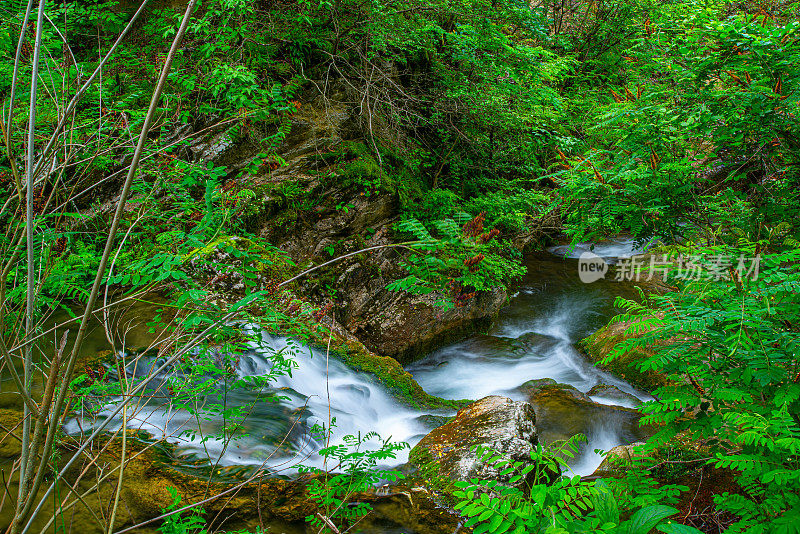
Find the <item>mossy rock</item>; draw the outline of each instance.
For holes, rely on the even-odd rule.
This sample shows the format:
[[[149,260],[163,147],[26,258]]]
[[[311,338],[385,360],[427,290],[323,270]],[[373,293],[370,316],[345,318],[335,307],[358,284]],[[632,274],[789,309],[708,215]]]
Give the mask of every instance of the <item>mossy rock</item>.
[[[397,189],[397,181],[376,158],[372,149],[363,142],[344,141],[331,151],[319,154],[315,154],[307,157],[308,161],[314,164],[318,167],[337,164],[338,183],[345,187],[361,187],[370,190],[377,190],[384,193],[394,194]]]
[[[209,482],[208,477],[199,477],[184,473],[171,465],[172,455],[158,448],[172,449],[171,444],[160,444],[156,447],[133,431],[128,431],[128,458],[125,468],[116,527],[123,528],[158,516],[174,502],[169,488],[174,489],[181,498],[182,505],[199,502],[208,496],[218,494],[233,487],[233,483],[217,481],[225,473],[215,473],[218,479]],[[227,526],[242,526],[263,515],[266,520],[276,519],[280,521],[300,522],[316,508],[309,498],[305,479],[289,480],[278,478],[267,478],[244,486],[227,498],[211,500],[203,505],[206,519],[212,519],[224,510]],[[99,516],[113,498],[114,483],[102,484],[99,491],[89,493],[84,499],[83,508],[79,509],[72,519],[74,529],[78,523],[83,534],[100,534],[105,531],[93,518],[87,507]],[[100,439],[101,452],[97,464],[116,466],[121,458],[121,440],[118,436],[109,442]],[[156,521],[144,528],[149,531],[161,526],[161,521]],[[93,476],[85,477],[80,487],[91,483]]]
[[[624,392],[615,386],[606,384],[595,384],[587,393],[588,396],[593,397],[599,397],[612,400],[616,403],[624,404],[629,404],[634,407],[639,406],[642,402],[639,398],[629,393]]]
[[[357,342],[344,342],[337,347],[336,353],[344,363],[355,370],[370,373],[397,398],[412,407],[419,409],[457,409],[465,406],[473,401],[467,400],[448,400],[428,394],[401,365],[398,361],[391,357],[378,355],[369,351]]]
[[[343,141],[328,151],[306,156],[307,161],[313,163],[320,163],[328,165],[367,156],[371,156],[372,152],[370,148],[363,142],[351,141]]]
[[[591,400],[583,393],[573,386],[568,384],[559,383],[550,378],[528,380],[516,389],[524,394],[529,400],[544,392],[555,390],[563,391],[576,399],[583,401]]]
[[[626,330],[631,326],[631,322],[615,322],[607,325],[581,341],[580,346],[591,361],[604,370],[627,381],[636,387],[648,391],[652,391],[666,384],[666,378],[662,375],[651,370],[644,371],[640,370],[639,365],[654,355],[642,346],[631,349],[608,363],[599,363],[608,356],[616,345],[634,336],[626,334]]]
[[[403,485],[390,488],[388,494],[383,495],[376,492],[370,495],[358,494],[354,496],[358,501],[369,503],[373,510],[359,522],[358,527],[361,532],[413,532],[417,534],[451,534],[458,531],[463,518],[448,506],[443,506],[441,500],[423,488]]]
[[[18,438],[21,434],[21,427],[22,415],[20,406],[20,410],[14,409],[0,408],[0,425],[3,430],[2,435],[2,439],[0,439],[0,458],[10,458],[18,456],[21,452],[21,444]]]
[[[198,258],[203,257],[208,257],[217,252],[222,247],[230,247],[249,254],[259,256],[252,267],[276,280],[281,280],[292,277],[298,270],[296,264],[284,252],[274,247],[266,247],[247,238],[239,236],[223,236],[211,242],[203,248],[198,248],[186,255],[185,260],[190,264]],[[235,260],[239,258],[231,258]]]
[[[455,485],[456,480],[448,477],[440,472],[440,465],[430,450],[426,447],[421,447],[415,446],[410,452],[406,469],[408,478],[426,486],[435,492],[443,496],[444,500],[450,505],[456,504],[453,494],[457,489]]]
[[[444,409],[455,410],[470,404],[472,400],[453,400],[445,399],[428,394],[413,378],[396,359],[388,356],[380,356],[370,351],[360,342],[343,338],[343,336],[334,334],[331,352],[346,365],[354,370],[371,374],[397,399],[408,406],[417,409]],[[307,339],[303,339],[304,343],[325,350],[328,343],[328,330],[318,328],[318,325],[308,323],[306,331],[310,333]],[[279,331],[281,325],[267,325],[262,322],[262,327],[277,326]],[[314,319],[308,315],[305,319],[310,322]]]
[[[536,416],[530,404],[498,396],[488,396],[460,410],[452,420],[428,433],[409,453],[409,464],[417,469],[414,478],[420,478],[430,487],[447,495],[452,495],[455,482],[475,479],[496,481],[521,487],[533,482],[529,479],[513,481],[508,473],[503,471],[503,466],[490,462],[486,462],[477,448],[484,447],[496,452],[512,461],[531,462],[531,453],[537,446]]]
[[[620,476],[632,468],[634,464],[647,457],[647,454],[640,449],[644,442],[636,442],[628,445],[622,445],[614,447],[606,453],[601,463],[592,475],[594,477],[615,477]]]
[[[571,438],[577,434],[592,435],[597,424],[601,422],[618,429],[621,438],[627,442],[645,439],[656,430],[648,425],[643,427],[639,425],[641,413],[634,409],[596,403],[585,394],[572,387],[561,384],[552,384],[535,390],[528,399],[535,411],[539,438],[548,445]]]

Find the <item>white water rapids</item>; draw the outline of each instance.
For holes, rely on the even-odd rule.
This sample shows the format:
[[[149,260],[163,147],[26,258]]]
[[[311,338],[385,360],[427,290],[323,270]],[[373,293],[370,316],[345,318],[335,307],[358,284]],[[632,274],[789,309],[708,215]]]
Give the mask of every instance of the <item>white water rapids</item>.
[[[253,346],[242,355],[237,371],[240,377],[264,375],[270,368],[270,354],[281,349],[292,353],[298,365],[291,376],[280,376],[270,389],[288,397],[280,402],[263,402],[256,392],[239,390],[222,399],[230,407],[257,401],[243,425],[245,436],[230,442],[207,436],[220,431],[224,423],[220,416],[197,420],[187,411],[173,409],[165,392],[166,401],[129,408],[127,426],[173,442],[183,460],[230,466],[265,466],[276,472],[292,472],[296,464],[322,466],[322,458],[316,453],[324,444],[308,435],[312,424],[327,424],[331,418],[336,420],[331,444],[340,444],[344,435],[375,431],[385,438],[415,444],[432,428],[430,416],[450,416],[453,412],[421,412],[403,405],[369,374],[357,372],[322,351],[303,347],[286,338],[264,335],[264,347]],[[643,400],[646,396],[625,382],[595,368],[575,347],[576,342],[604,324],[612,313],[610,305],[614,295],[626,290],[621,284],[603,280],[588,286],[578,281],[574,251],[554,247],[553,254],[570,252],[567,258],[541,254],[529,263],[529,272],[510,305],[502,312],[493,330],[443,348],[406,367],[428,393],[449,399],[477,399],[494,394],[525,400],[518,387],[531,379],[550,378],[585,392],[597,384],[608,384]],[[589,443],[571,467],[577,474],[591,474],[601,460],[592,450],[596,448],[607,450],[627,440],[613,420],[595,421],[587,432]],[[600,252],[623,256],[633,249],[631,241],[616,241]],[[69,433],[86,433],[93,425],[88,418],[70,420],[65,430]],[[152,359],[141,361],[131,374],[141,376],[146,366],[160,364]],[[124,424],[119,416],[108,428],[115,430]],[[408,448],[393,463],[406,462]],[[612,404],[613,400],[595,397],[596,402]],[[96,415],[95,422],[109,415],[108,411]],[[155,378],[154,385],[167,378],[163,376]]]
[[[211,463],[223,466],[243,465],[268,467],[277,473],[293,473],[296,464],[323,467],[323,459],[316,453],[323,445],[323,440],[309,435],[309,429],[315,424],[329,426],[330,421],[334,422],[332,438],[328,445],[342,444],[344,436],[377,431],[381,436],[415,444],[431,429],[420,421],[422,414],[402,405],[369,374],[356,372],[333,357],[327,358],[325,351],[310,349],[287,338],[264,334],[261,346],[253,346],[242,355],[236,372],[239,377],[262,376],[270,372],[270,355],[279,350],[292,357],[297,365],[290,375],[278,375],[267,391],[287,397],[277,402],[262,400],[268,396],[249,390],[232,390],[224,401],[230,406],[253,404],[253,410],[243,421],[244,436],[231,441],[208,436],[221,434],[223,423],[221,416],[198,420],[187,411],[172,409],[169,403],[149,402],[145,405],[131,407],[127,425],[175,443],[186,460],[210,459]],[[86,421],[72,420],[67,425],[67,433],[86,432],[92,428]],[[144,376],[149,367],[161,365],[164,361],[150,359],[138,364],[135,376]],[[150,381],[153,388],[164,392],[166,375],[162,374]],[[408,449],[399,451],[396,463],[405,463],[408,453]],[[107,428],[114,430],[121,428],[122,420],[120,416]],[[100,421],[111,413],[110,409],[97,414]],[[220,402],[220,399],[201,398],[207,402]],[[186,436],[187,430],[196,434]]]

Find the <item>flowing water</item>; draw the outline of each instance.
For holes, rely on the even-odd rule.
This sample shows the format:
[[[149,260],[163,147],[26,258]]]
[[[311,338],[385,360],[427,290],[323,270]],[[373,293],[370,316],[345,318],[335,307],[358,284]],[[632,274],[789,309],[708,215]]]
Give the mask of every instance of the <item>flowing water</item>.
[[[579,258],[584,252],[592,252],[598,256],[605,259],[610,262],[614,262],[621,258],[627,258],[645,252],[654,242],[638,243],[631,239],[621,237],[598,243],[581,243],[566,245],[559,245],[548,248],[548,251],[557,256],[567,258]]]
[[[310,436],[309,429],[315,424],[326,425],[335,420],[332,444],[342,443],[344,435],[377,431],[381,436],[415,445],[431,428],[431,416],[450,416],[452,412],[418,412],[401,404],[369,374],[356,372],[323,351],[304,347],[286,338],[263,334],[263,342],[252,346],[241,356],[237,371],[240,377],[265,375],[272,368],[271,357],[277,350],[292,353],[298,365],[291,376],[279,376],[269,390],[286,397],[278,402],[252,402],[265,399],[265,391],[235,390],[223,399],[227,407],[252,404],[253,410],[244,422],[244,436],[232,442],[207,436],[220,432],[225,422],[218,416],[202,420],[170,404],[164,375],[155,378],[152,385],[164,393],[162,403],[154,400],[129,410],[127,425],[174,442],[183,462],[190,464],[206,461],[229,466],[265,466],[276,472],[291,472],[295,464],[322,466],[322,459],[317,453],[324,443]],[[647,397],[626,383],[593,367],[575,347],[575,343],[607,322],[613,312],[612,303],[614,295],[630,293],[630,287],[604,279],[589,285],[579,282],[574,250],[555,248],[552,254],[542,253],[530,258],[528,276],[519,284],[518,291],[491,331],[476,335],[437,351],[406,367],[427,392],[447,399],[478,399],[495,393],[523,401],[519,386],[531,379],[550,378],[585,392],[598,383],[612,385],[640,399]],[[593,449],[608,449],[628,440],[614,420],[593,421],[587,433],[591,441],[572,467],[578,474],[590,474],[600,462]],[[632,250],[632,242],[620,240],[595,253],[620,256]],[[151,366],[161,363],[155,357],[141,359],[128,373],[141,376]],[[66,429],[70,433],[86,433],[92,426],[90,419],[71,420]],[[405,463],[407,450],[391,463]],[[109,428],[118,428],[124,423],[118,416]],[[95,422],[109,415],[108,411],[98,414]],[[597,397],[596,402],[611,403],[615,401]],[[213,399],[198,397],[199,404]]]
[[[529,260],[529,271],[520,284],[516,295],[489,332],[443,348],[407,367],[419,384],[431,394],[450,399],[470,398],[475,399],[495,394],[523,401],[525,397],[518,387],[530,380],[548,378],[570,385],[585,393],[598,383],[614,386],[640,400],[650,398],[646,393],[638,391],[624,381],[598,369],[577,349],[576,343],[604,325],[614,313],[613,298],[617,295],[635,297],[633,287],[610,280],[600,280],[591,284],[583,284],[578,277],[578,264],[574,252],[562,257],[553,254],[538,254]],[[612,420],[588,422],[586,433],[589,441],[571,467],[575,473],[585,475],[594,471],[602,459],[593,449],[606,450],[631,440]],[[621,257],[633,250],[633,242],[619,240],[604,247],[595,247],[595,253],[608,258]],[[599,403],[631,407],[638,403],[593,396],[593,400]],[[557,247],[552,252],[568,253],[568,247]],[[588,246],[575,248],[588,250]]]
[[[378,430],[383,437],[391,436],[393,440],[416,443],[430,430],[420,412],[404,407],[369,374],[354,371],[335,358],[327,358],[325,351],[308,348],[288,338],[263,334],[260,343],[251,345],[240,357],[236,373],[241,378],[268,375],[272,367],[271,356],[278,352],[294,360],[297,366],[290,374],[278,374],[266,389],[231,389],[222,400],[228,407],[245,406],[252,409],[242,423],[243,436],[230,440],[214,437],[222,434],[224,422],[221,417],[197,418],[187,410],[175,409],[167,402],[156,400],[161,397],[167,398],[167,373],[158,374],[148,386],[160,394],[145,404],[129,408],[127,425],[173,442],[184,462],[202,464],[204,460],[223,466],[262,466],[283,474],[295,471],[297,464],[322,467],[324,459],[317,454],[324,439],[312,437],[310,430],[315,425],[334,426],[329,445],[342,444],[344,436]],[[163,364],[165,360],[150,357],[128,366],[129,375],[141,377]],[[85,419],[68,422],[66,431],[72,434],[91,431],[93,425]],[[200,396],[197,405],[221,402],[219,398]],[[122,420],[118,415],[108,428],[114,431],[122,426]],[[96,423],[110,416],[111,408],[97,414]],[[406,461],[408,449],[400,452],[394,463]],[[281,395],[282,399],[274,399],[272,394]]]

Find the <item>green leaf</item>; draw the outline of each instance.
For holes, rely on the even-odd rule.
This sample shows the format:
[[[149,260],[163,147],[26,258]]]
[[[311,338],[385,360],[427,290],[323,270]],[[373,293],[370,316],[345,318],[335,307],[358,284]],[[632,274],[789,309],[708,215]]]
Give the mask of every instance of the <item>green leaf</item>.
[[[604,523],[610,523],[619,524],[619,512],[616,500],[604,481],[601,480],[596,483],[595,487],[600,488],[600,493],[593,498],[594,510],[599,520]]]
[[[623,534],[647,534],[654,528],[664,519],[677,513],[679,511],[672,507],[661,505],[652,505],[641,509],[634,513],[628,521],[626,521],[621,525]]]
[[[659,525],[655,528],[660,531],[666,534],[703,534],[701,531],[694,527],[685,525],[678,523],[673,522],[669,522]]]
[[[246,306],[257,299],[257,298],[265,296],[268,292],[266,291],[258,291],[247,295],[232,305],[230,310],[232,311],[240,309]]]

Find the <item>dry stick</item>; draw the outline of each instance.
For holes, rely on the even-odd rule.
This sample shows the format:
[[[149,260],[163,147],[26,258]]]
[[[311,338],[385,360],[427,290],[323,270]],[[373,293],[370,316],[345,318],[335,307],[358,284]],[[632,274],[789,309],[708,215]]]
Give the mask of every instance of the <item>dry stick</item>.
[[[111,331],[108,310],[108,294],[109,286],[106,285],[103,298],[103,324],[107,339],[115,353],[113,335]],[[132,223],[122,239],[109,268],[108,278],[111,279],[115,265],[124,245],[131,233],[138,223],[144,216],[144,214],[140,214],[140,216]]]
[[[116,211],[108,235],[106,245],[97,270],[84,315],[63,375],[71,378],[77,358],[100,288],[119,225],[144,146],[147,140],[147,133],[154,116],[173,60],[186,29],[197,0],[190,0],[179,29],[173,41],[151,100],[127,176],[121,192]],[[34,498],[45,472],[43,458],[30,498],[26,502],[19,520],[24,518],[32,507]],[[60,413],[69,387],[69,378],[62,382],[54,408],[54,413]],[[58,425],[52,425],[48,430],[44,451],[50,450]],[[32,516],[25,529],[29,527],[33,518]],[[40,510],[43,500],[35,510]],[[47,148],[42,156],[46,157]],[[33,191],[28,191],[30,197]]]
[[[23,385],[22,380],[12,362],[10,354],[1,335],[0,338],[0,355],[8,365],[11,375],[17,389],[30,413],[35,417],[39,417],[39,408],[35,401],[31,396],[27,389]]]
[[[148,381],[144,379],[141,383],[131,390],[129,396],[120,402],[119,406],[89,435],[84,444],[79,447],[72,457],[65,465],[45,492],[38,506],[34,510],[25,527],[19,534],[25,534],[31,526],[47,499],[55,488],[55,484],[94,440],[112,421],[133,398],[138,393],[147,386]],[[236,310],[230,312],[210,325],[193,339],[182,349],[178,351],[149,375],[155,376],[172,366],[175,362],[197,344],[204,339],[221,324],[229,320],[236,314]]]
[[[21,54],[27,29],[27,25],[29,20],[33,5],[33,0],[29,0],[27,5],[26,10],[20,30],[20,34],[17,47],[15,59],[15,66],[12,77],[11,92],[9,102],[9,115],[6,129],[10,132],[13,113],[13,109],[16,93],[16,87],[19,71],[19,65],[21,65]]]
[[[5,136],[8,159],[11,164],[12,171],[20,200],[22,196],[21,191],[21,185],[15,162],[11,154],[10,143],[10,135],[13,117],[13,110],[16,93],[16,88],[19,72],[19,67],[21,64],[21,55],[28,23],[33,4],[33,0],[29,0],[26,9],[21,28],[16,52],[9,103],[8,118],[7,125],[5,129]]]
[[[16,441],[21,442],[21,437],[17,436],[14,432],[21,424],[20,420],[14,427],[10,429],[0,423],[0,429],[7,434],[0,439],[0,443],[4,441],[9,436],[15,439]]]
[[[34,175],[32,171],[35,147],[35,128],[39,62],[40,58],[42,29],[45,0],[40,0],[38,12],[30,88],[26,181],[27,185],[26,198],[26,239],[27,261],[25,333],[25,338],[29,338],[32,334],[35,325],[33,320],[35,291],[34,247],[33,238],[34,232],[33,195]],[[23,418],[22,443],[20,461],[20,478],[18,503],[22,504],[26,500],[29,480],[26,475],[29,467],[33,463],[29,456],[36,453],[29,449],[30,443],[31,415],[27,404],[23,404]],[[26,391],[30,391],[32,366],[32,347],[28,346],[24,352],[23,359],[23,384]],[[12,532],[16,531],[19,509],[17,509],[12,525]]]
[[[113,506],[111,512],[107,530],[107,534],[111,534],[113,529],[119,504],[120,497],[123,481],[123,476],[126,459],[127,447],[127,405],[123,410],[121,431],[122,429],[122,444],[121,457],[119,467],[119,474],[116,487]],[[124,377],[119,377],[124,379],[127,390],[128,384],[126,373],[123,373]],[[124,355],[122,368],[124,369]]]
[[[124,399],[116,409],[93,431],[56,476],[55,480],[51,483],[20,534],[26,534],[47,499],[54,489],[56,483],[90,444],[111,422],[134,397],[138,393],[147,385],[148,381],[144,380],[131,390],[128,397]],[[178,351],[155,370],[150,372],[150,376],[155,376],[167,369],[176,361],[207,336],[219,325],[229,320],[239,311],[235,310],[228,313],[210,325],[193,339],[183,348]],[[292,278],[278,284],[279,288],[324,266],[359,253],[382,248],[403,247],[408,248],[408,245],[422,243],[418,241],[413,242],[370,247],[339,257],[307,270]],[[164,515],[160,517],[173,515],[222,496],[255,479],[251,478],[250,480],[234,487],[199,503],[192,504]],[[119,531],[114,534],[121,534],[142,525],[138,525]],[[82,328],[87,322],[83,321]]]
[[[57,508],[63,512],[66,511],[80,503],[93,515],[98,524],[102,526],[102,521],[96,515],[93,509],[83,498],[86,497],[115,472],[117,468],[112,468],[109,472],[101,476],[98,482],[93,485],[81,494],[68,482],[64,481],[66,486],[75,496],[75,500],[68,502],[66,495]],[[157,441],[148,445],[130,458],[130,462],[134,460],[156,446],[161,441]],[[39,534],[45,534],[55,519],[54,514],[42,528]],[[85,474],[85,470],[79,476],[80,479]]]
[[[341,534],[339,530],[329,517],[326,516],[320,513],[316,513],[317,517],[321,519],[324,523],[327,526],[336,534]],[[321,528],[320,533],[322,530]]]
[[[30,340],[19,344],[9,349],[7,349],[9,353],[15,352],[29,343],[65,326],[82,319],[81,317],[76,317],[67,320],[39,334]],[[107,309],[120,305],[125,302],[131,300],[138,300],[137,297],[146,293],[145,291],[137,291],[136,293],[120,299],[111,303],[95,309],[93,313],[98,313]]]
[[[295,419],[289,430],[273,452],[262,463],[257,471],[248,479],[224,491],[195,503],[187,505],[181,508],[171,511],[116,532],[115,534],[122,534],[159,520],[178,514],[222,497],[228,494],[237,492],[257,478],[260,480],[267,476],[262,474],[261,470],[272,457],[283,445],[290,434],[299,421],[299,417]],[[222,509],[211,522],[213,523],[222,511]],[[227,502],[231,502],[229,498]],[[304,457],[307,459],[308,455]]]
[[[44,427],[45,423],[48,418],[48,411],[52,402],[59,371],[60,362],[66,347],[68,330],[63,333],[60,345],[57,350],[52,360],[40,410],[40,415],[37,419],[36,425],[34,431],[32,444],[30,448],[31,453],[35,455],[44,432]],[[29,461],[26,470],[22,471],[26,485],[30,480],[33,473],[34,461]],[[56,417],[54,412],[51,424],[56,424]],[[42,457],[41,463],[44,464],[46,457],[46,452]]]
[[[72,59],[72,63],[77,67],[78,63],[70,46],[68,41],[61,31],[58,28],[55,24],[46,13],[44,15],[45,19],[49,22],[53,29],[57,34],[63,42]]]
[[[288,284],[318,269],[346,258],[366,252],[379,249],[392,248],[410,248],[410,245],[415,245],[429,243],[433,243],[433,241],[411,241],[413,242],[408,242],[374,246],[365,248],[354,252],[343,255],[333,259],[311,268],[303,272],[292,278],[278,284],[278,287]]]
[[[6,150],[7,156],[12,172],[12,177],[13,177],[18,199],[22,199],[22,188],[19,177],[19,172],[11,153],[10,136],[7,134],[4,121],[0,120],[0,133],[2,133]],[[0,210],[1,215],[4,211],[9,204],[14,195],[10,195],[9,198]]]
[[[326,392],[328,408],[328,431],[327,431],[325,447],[330,448],[330,440],[332,433],[332,412],[329,383],[329,360],[330,346],[332,339],[333,327],[329,333],[329,338],[326,349],[326,369],[325,373],[326,385]],[[330,519],[320,513],[316,514],[338,534],[338,530]],[[325,455],[323,462],[323,469],[326,474],[326,478],[330,474],[327,467],[328,455]],[[328,508],[328,513],[330,513]]]

